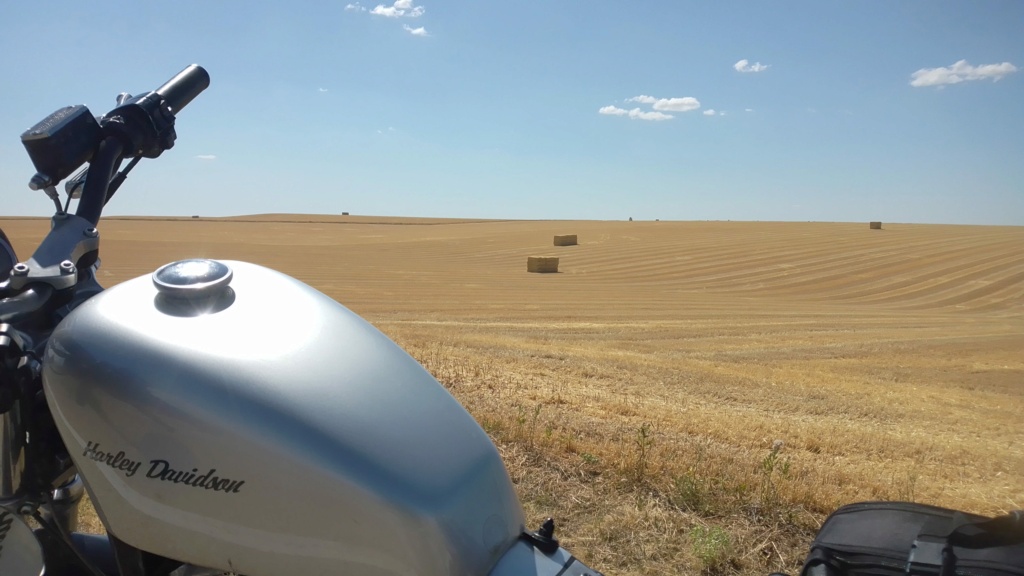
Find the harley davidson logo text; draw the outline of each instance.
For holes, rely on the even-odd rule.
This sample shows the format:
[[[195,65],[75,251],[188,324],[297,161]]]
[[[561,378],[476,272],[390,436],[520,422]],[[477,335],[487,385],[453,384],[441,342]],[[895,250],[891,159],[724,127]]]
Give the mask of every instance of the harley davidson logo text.
[[[197,475],[198,469],[192,467],[191,472],[182,471],[171,468],[168,462],[164,460],[151,460],[149,469],[146,474],[146,478],[152,478],[171,482],[184,484],[192,487],[237,494],[244,482],[215,476],[216,469],[211,469],[204,474]]]
[[[99,450],[100,444],[95,442],[88,442],[85,450],[83,456],[95,461],[106,465],[116,470],[123,471],[128,478],[134,476],[141,466],[141,462],[126,458],[124,450],[116,453],[107,453]]]
[[[216,475],[216,468],[211,468],[205,473],[199,474],[199,468],[192,468],[191,471],[177,470],[171,467],[168,461],[160,459],[149,460],[149,467],[145,474],[146,478],[186,485],[195,488],[231,493],[238,493],[245,481],[234,480]],[[113,453],[100,451],[100,443],[88,441],[83,456],[97,462],[108,466],[115,470],[122,471],[126,477],[133,477],[140,469],[143,462],[127,458],[124,451]]]

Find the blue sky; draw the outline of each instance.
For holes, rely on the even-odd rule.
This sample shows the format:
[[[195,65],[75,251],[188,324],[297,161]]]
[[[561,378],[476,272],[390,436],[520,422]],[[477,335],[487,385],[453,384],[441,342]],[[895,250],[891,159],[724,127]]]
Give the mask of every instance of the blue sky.
[[[0,215],[48,215],[53,205],[26,185],[34,170],[18,139],[21,132],[60,106],[85,103],[97,116],[112,108],[116,93],[149,91],[193,61],[209,69],[212,86],[178,116],[178,144],[159,159],[140,162],[107,210],[107,214],[225,215],[275,212],[546,219],[595,219],[867,221],[1024,225],[1024,1],[797,2],[523,2],[400,0],[388,3],[313,0],[287,3],[184,1],[176,2],[13,2],[0,9],[0,77],[4,94],[0,111]]]

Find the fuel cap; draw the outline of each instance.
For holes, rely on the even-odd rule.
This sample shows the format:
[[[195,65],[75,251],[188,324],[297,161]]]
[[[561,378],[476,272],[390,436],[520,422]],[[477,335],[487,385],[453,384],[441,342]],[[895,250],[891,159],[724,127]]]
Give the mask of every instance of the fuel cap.
[[[166,264],[155,271],[152,277],[154,285],[160,293],[168,297],[192,300],[205,300],[219,295],[230,283],[233,275],[232,270],[225,264],[211,259],[189,259]]]

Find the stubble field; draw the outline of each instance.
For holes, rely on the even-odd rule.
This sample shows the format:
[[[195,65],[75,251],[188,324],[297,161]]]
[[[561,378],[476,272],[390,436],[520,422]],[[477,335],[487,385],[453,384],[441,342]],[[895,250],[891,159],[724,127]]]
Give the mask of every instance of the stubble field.
[[[846,502],[873,499],[914,500],[989,514],[1024,506],[1024,228],[891,224],[873,231],[864,223],[808,223],[491,221],[270,215],[229,219],[108,219],[101,224],[101,283],[108,287],[174,260],[193,257],[244,260],[272,267],[305,281],[366,318],[424,363],[495,439],[520,492],[531,525],[554,515],[564,544],[594,567],[610,574],[742,573],[796,572],[814,529],[827,512]],[[42,219],[0,219],[23,259],[47,229]],[[525,260],[530,256],[560,256],[559,274],[528,274]],[[579,246],[554,247],[554,234],[578,234]]]

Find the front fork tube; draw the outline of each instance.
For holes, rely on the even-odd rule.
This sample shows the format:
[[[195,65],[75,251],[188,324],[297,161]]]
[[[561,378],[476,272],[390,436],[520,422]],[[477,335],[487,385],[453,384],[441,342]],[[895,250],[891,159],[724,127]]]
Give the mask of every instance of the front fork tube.
[[[71,480],[54,490],[51,510],[46,512],[44,516],[48,515],[61,526],[64,533],[68,534],[77,530],[79,517],[79,505],[85,493],[84,485],[79,476],[75,475]]]

